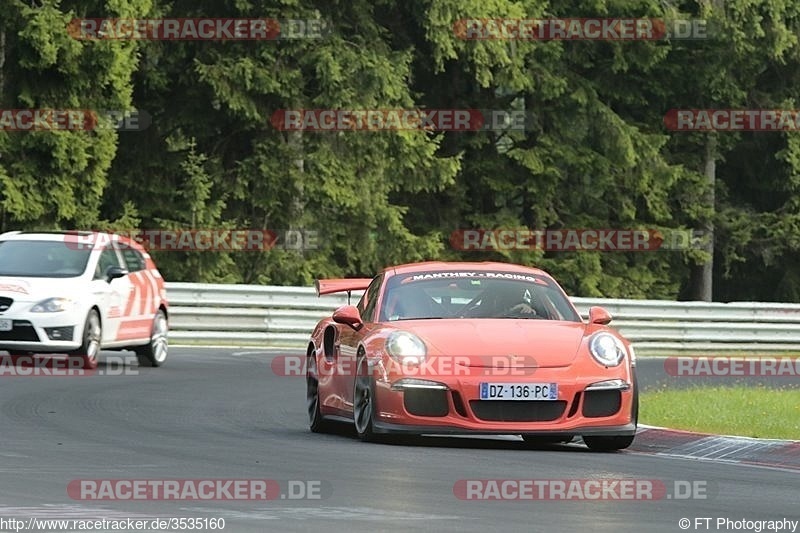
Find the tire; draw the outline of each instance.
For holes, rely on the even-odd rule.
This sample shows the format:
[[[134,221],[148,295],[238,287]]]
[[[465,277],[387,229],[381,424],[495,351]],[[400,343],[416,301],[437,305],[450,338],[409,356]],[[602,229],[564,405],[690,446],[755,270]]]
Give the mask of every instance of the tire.
[[[528,434],[522,434],[521,436],[527,447],[535,448],[570,442],[574,439],[574,435],[560,435],[544,436]]]
[[[634,442],[635,435],[625,436],[587,436],[582,437],[584,441],[590,450],[605,452],[615,451],[627,448]]]
[[[639,401],[639,397],[638,380],[634,371],[633,378],[633,383],[634,389],[633,398],[633,402],[631,414],[631,421],[637,429],[638,427]]]
[[[312,433],[326,433],[329,429],[329,424],[324,418],[320,411],[319,384],[316,372],[316,362],[314,354],[310,354],[307,358],[306,383],[307,409],[309,417],[309,427]]]
[[[141,367],[158,367],[164,364],[168,355],[168,324],[166,316],[163,311],[159,309],[154,317],[150,341],[146,346],[135,347],[138,362]]]
[[[635,438],[635,434],[628,436],[585,436],[582,438],[591,451],[615,451],[627,448],[632,444]],[[639,397],[638,384],[634,374],[633,381],[634,385],[633,400],[633,404],[631,410],[631,422],[638,428]]]
[[[99,353],[101,348],[102,332],[102,328],[99,315],[96,309],[91,309],[88,314],[85,322],[82,334],[82,342],[80,348],[71,352],[69,355],[72,358],[80,359],[82,368],[91,370],[97,368]]]
[[[364,353],[360,353],[357,360],[356,370],[357,369],[354,381],[353,394],[353,415],[356,432],[360,440],[367,442],[375,442],[379,440],[375,432],[373,423],[375,409],[374,382],[368,367],[368,363]]]

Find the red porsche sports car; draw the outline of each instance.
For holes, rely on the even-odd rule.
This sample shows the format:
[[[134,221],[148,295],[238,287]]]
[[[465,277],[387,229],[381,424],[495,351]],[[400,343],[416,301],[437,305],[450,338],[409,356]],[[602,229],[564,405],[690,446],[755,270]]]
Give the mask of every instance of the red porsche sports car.
[[[376,440],[384,434],[519,434],[532,445],[569,441],[579,434],[590,449],[607,451],[627,448],[633,441],[637,426],[638,401],[634,352],[629,342],[607,326],[612,316],[601,307],[590,308],[588,323],[583,321],[561,287],[543,270],[502,263],[459,263],[429,262],[389,267],[372,279],[341,279],[317,280],[318,295],[365,290],[357,306],[344,305],[316,325],[307,348],[307,397],[311,431],[323,432],[333,420],[353,423],[361,440]]]

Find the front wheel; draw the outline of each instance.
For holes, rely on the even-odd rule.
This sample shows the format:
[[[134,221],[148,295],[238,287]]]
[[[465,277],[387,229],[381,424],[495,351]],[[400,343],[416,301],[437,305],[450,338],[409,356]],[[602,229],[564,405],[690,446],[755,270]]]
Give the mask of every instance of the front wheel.
[[[363,441],[368,442],[373,442],[377,440],[377,436],[374,431],[373,422],[375,409],[374,386],[366,357],[363,353],[358,356],[357,365],[356,364],[357,371],[354,382],[353,403],[353,413],[355,428],[359,438]]]
[[[585,436],[582,438],[591,451],[615,451],[627,448],[633,443],[635,436],[634,434],[629,436]]]
[[[101,346],[102,333],[102,329],[98,312],[94,309],[91,309],[88,314],[84,326],[81,347],[69,354],[71,358],[81,359],[83,369],[96,369],[98,365],[98,358]]]
[[[154,318],[150,341],[147,345],[135,348],[136,355],[140,366],[145,367],[159,367],[166,361],[168,353],[168,324],[166,316],[163,311],[159,309]]]
[[[628,436],[583,436],[583,440],[590,450],[597,451],[616,451],[630,447],[635,438],[635,434]],[[638,383],[634,374],[633,381],[634,389],[632,402],[631,415],[631,422],[636,429],[638,425],[639,400]]]
[[[307,409],[309,417],[309,427],[312,432],[317,433],[325,433],[328,429],[328,424],[321,413],[320,404],[319,387],[319,383],[316,371],[316,364],[315,357],[313,354],[308,356],[307,361],[306,379],[307,389]]]

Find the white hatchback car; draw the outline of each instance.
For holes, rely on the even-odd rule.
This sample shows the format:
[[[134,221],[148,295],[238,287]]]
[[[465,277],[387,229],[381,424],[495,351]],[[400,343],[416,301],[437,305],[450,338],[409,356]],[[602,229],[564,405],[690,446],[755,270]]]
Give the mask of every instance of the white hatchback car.
[[[168,307],[163,279],[149,255],[140,244],[128,238],[107,233],[66,231],[62,232],[10,232],[0,235],[0,349],[12,354],[33,353],[65,353],[82,359],[84,368],[96,368],[100,349],[134,349],[141,366],[159,366],[165,362],[168,352]]]

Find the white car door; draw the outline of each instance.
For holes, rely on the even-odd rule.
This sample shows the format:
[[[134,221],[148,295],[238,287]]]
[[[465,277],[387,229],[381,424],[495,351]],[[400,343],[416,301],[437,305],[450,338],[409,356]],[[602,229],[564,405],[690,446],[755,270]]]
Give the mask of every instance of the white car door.
[[[127,275],[108,281],[107,270],[112,267],[124,268],[117,252],[110,243],[103,248],[96,265],[92,283],[92,290],[97,304],[100,309],[102,329],[102,344],[107,345],[117,340],[123,314],[130,299],[135,296],[131,294],[134,289]]]

